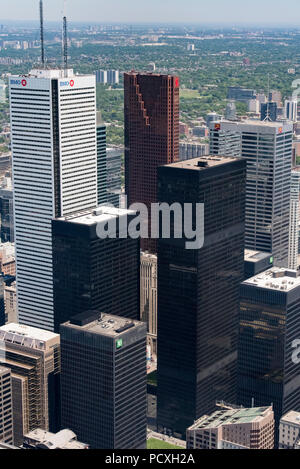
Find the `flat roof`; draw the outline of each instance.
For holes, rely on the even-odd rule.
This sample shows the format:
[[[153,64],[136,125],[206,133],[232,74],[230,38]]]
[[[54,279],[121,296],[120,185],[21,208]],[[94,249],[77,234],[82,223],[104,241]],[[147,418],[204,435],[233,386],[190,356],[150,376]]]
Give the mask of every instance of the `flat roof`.
[[[244,281],[242,285],[251,285],[260,288],[266,288],[272,290],[283,291],[287,292],[292,290],[300,286],[300,277],[297,272],[298,271],[282,268],[274,267],[253,277]]]
[[[249,262],[253,262],[254,263],[267,258],[271,258],[272,256],[272,254],[267,252],[250,250],[246,249],[244,252],[244,260]]]
[[[10,369],[6,367],[2,366],[0,366],[0,375],[7,373],[11,372],[10,371]]]
[[[46,343],[55,339],[59,342],[60,335],[42,329],[36,328],[30,326],[22,325],[14,323],[11,323],[0,327],[0,340],[5,341],[9,341],[9,343],[13,343],[27,347],[37,349],[43,350]]]
[[[238,158],[228,156],[210,155],[207,156],[203,156],[173,163],[164,166],[166,167],[170,167],[186,169],[190,169],[200,171],[213,167],[219,166],[241,160]]]
[[[283,416],[282,415],[281,422],[296,424],[300,426],[300,412],[292,411],[289,412]]]
[[[124,333],[135,328],[139,327],[144,324],[139,321],[133,320],[126,318],[99,312],[99,317],[95,320],[92,318],[95,317],[95,311],[89,323],[82,325],[73,324],[71,320],[62,325],[69,327],[73,329],[79,330],[103,336],[107,336],[112,338],[116,338],[120,336]]]
[[[88,211],[80,212],[64,217],[57,218],[59,219],[57,220],[70,222],[83,225],[92,226],[99,223],[105,223],[111,220],[115,220],[123,216],[132,216],[136,215],[136,211],[116,208],[108,206],[101,206],[96,209]]]
[[[78,441],[75,433],[70,430],[66,429],[62,430],[56,434],[47,431],[39,428],[38,428],[23,436],[25,439],[32,440],[38,444],[42,444],[48,447],[48,449],[85,449],[88,445],[85,444]]]
[[[228,128],[228,129],[233,128],[241,128],[240,130],[251,133],[251,132],[255,131],[255,127],[260,130],[271,130],[275,133],[282,133],[286,131],[292,131],[293,127],[293,123],[289,121],[262,121],[254,119],[246,119],[246,120],[235,122],[237,121],[221,120],[215,121],[210,123],[210,129],[214,131],[214,127],[217,123],[221,125],[221,130]]]
[[[209,428],[216,428],[224,425],[237,424],[242,424],[246,423],[259,422],[265,415],[268,410],[271,410],[271,407],[260,407],[256,408],[249,408],[233,409],[221,410],[217,411],[210,416],[206,415],[202,417],[193,425],[188,429],[191,430]]]

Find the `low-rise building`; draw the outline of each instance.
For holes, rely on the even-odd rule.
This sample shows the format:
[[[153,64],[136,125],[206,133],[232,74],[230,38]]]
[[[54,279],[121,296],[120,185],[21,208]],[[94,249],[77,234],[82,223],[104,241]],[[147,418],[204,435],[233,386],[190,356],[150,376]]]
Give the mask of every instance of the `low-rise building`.
[[[228,406],[222,405],[220,410],[214,412],[211,416],[205,415],[195,422],[192,426],[187,429],[187,449],[251,449],[268,450],[274,448],[274,415],[272,407],[248,408],[235,408]]]
[[[24,440],[23,447],[26,449],[32,449],[55,450],[59,449],[62,450],[74,450],[89,449],[89,445],[77,441],[77,437],[75,433],[70,430],[66,429],[54,434],[41,429],[36,429],[24,436]]]
[[[300,412],[290,411],[282,417],[280,421],[279,434],[279,449],[300,449]]]

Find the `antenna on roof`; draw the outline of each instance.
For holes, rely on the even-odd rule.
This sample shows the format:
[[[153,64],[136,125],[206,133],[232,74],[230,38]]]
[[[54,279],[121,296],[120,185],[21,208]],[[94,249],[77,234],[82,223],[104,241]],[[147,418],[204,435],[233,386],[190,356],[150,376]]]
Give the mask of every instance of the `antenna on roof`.
[[[41,50],[41,61],[43,66],[45,66],[45,58],[44,39],[44,27],[43,8],[43,0],[40,0],[40,32]]]
[[[66,0],[64,0],[64,4],[63,23],[63,61],[64,71],[65,77],[67,77],[68,71],[68,41],[67,26],[66,7]]]
[[[269,122],[271,121],[270,112],[270,75],[268,72],[268,85],[267,102],[267,107],[266,116],[264,120]]]

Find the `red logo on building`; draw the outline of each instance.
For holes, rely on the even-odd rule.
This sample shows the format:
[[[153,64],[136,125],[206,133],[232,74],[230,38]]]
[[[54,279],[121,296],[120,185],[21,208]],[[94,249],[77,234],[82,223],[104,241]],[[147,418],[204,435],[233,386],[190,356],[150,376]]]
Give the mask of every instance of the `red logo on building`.
[[[281,126],[278,130],[278,131],[280,134],[283,133],[283,129]]]
[[[221,124],[215,124],[214,128],[215,126],[215,130],[220,130],[221,128]]]
[[[70,80],[70,86],[73,87],[74,85],[74,80]]]
[[[27,84],[27,82],[24,78],[21,82],[21,83],[24,88]]]
[[[177,87],[178,89],[179,85],[179,79],[180,78],[176,77],[175,82],[175,87]]]

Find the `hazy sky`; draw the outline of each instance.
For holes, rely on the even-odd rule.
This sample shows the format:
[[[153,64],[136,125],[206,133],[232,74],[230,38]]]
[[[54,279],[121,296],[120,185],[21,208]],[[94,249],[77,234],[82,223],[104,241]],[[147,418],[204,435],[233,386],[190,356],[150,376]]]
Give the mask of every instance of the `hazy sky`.
[[[67,14],[70,21],[119,22],[169,22],[228,23],[235,24],[240,23],[279,24],[300,24],[300,0],[289,0],[285,3],[281,0],[67,0]],[[38,0],[0,0],[0,21],[5,19],[28,20],[36,19],[38,15]],[[64,0],[44,0],[45,17],[49,20],[56,20],[60,18]]]

